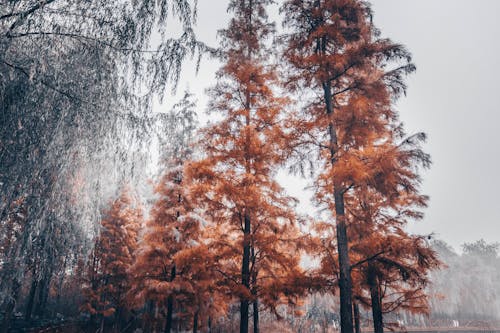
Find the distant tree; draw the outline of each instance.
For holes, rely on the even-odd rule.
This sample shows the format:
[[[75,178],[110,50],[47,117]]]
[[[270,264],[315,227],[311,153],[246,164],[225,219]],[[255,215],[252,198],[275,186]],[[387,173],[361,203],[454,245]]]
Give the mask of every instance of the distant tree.
[[[220,115],[222,119],[202,130],[200,143],[204,157],[190,163],[188,176],[191,180],[191,195],[206,212],[208,218],[216,227],[209,246],[215,251],[221,277],[230,288],[233,296],[239,299],[240,307],[240,332],[249,332],[249,307],[253,305],[253,321],[254,333],[259,331],[259,311],[265,307],[273,311],[283,301],[293,303],[297,285],[291,282],[299,278],[302,273],[299,265],[301,241],[296,227],[297,219],[293,210],[294,199],[287,196],[273,177],[280,165],[284,163],[288,152],[287,131],[287,120],[284,111],[287,105],[287,99],[275,96],[277,76],[276,69],[267,64],[271,51],[266,46],[266,42],[272,38],[273,26],[268,20],[265,6],[272,2],[268,0],[230,0],[229,9],[234,15],[227,29],[221,31],[222,43],[220,54],[224,64],[217,74],[217,84],[211,90],[210,111]]]
[[[462,245],[463,253],[457,253],[447,244],[441,240],[434,240],[433,247],[446,266],[442,270],[433,272],[431,276],[432,284],[429,289],[429,293],[433,296],[430,301],[432,310],[431,319],[437,322],[451,325],[452,320],[457,320],[461,325],[474,325],[480,322],[500,320],[500,293],[498,287],[500,283],[500,258],[497,253],[498,243],[489,243],[482,239],[474,242],[469,242]]]
[[[101,318],[101,327],[104,327],[105,317],[113,317],[113,330],[119,330],[126,316],[127,304],[127,292],[130,287],[128,275],[128,271],[133,261],[133,254],[137,247],[137,239],[142,217],[142,209],[132,199],[128,192],[124,191],[117,200],[113,202],[101,223],[102,228],[87,265],[87,279],[84,289],[85,302],[81,309]]]
[[[500,246],[500,243],[488,243],[483,239],[477,240],[479,241],[469,243],[465,243],[461,246],[465,255],[478,256],[496,258],[498,254]]]
[[[284,55],[290,64],[287,87],[295,92],[301,91],[304,109],[297,113],[295,131],[301,139],[307,159],[313,160],[310,147],[318,147],[319,166],[320,172],[315,183],[317,201],[330,212],[335,221],[335,232],[336,242],[326,242],[337,248],[340,297],[341,331],[345,333],[353,333],[352,302],[352,284],[350,270],[348,219],[346,212],[349,208],[349,199],[354,188],[378,180],[376,171],[384,166],[383,160],[378,160],[378,151],[367,148],[378,144],[384,146],[388,129],[398,133],[397,115],[391,107],[391,102],[405,91],[404,76],[414,70],[410,55],[403,46],[393,43],[389,40],[379,38],[378,30],[373,26],[371,11],[367,2],[355,0],[342,1],[334,0],[287,0],[281,8],[287,18],[285,24],[289,29],[286,38],[286,48]],[[302,161],[304,156],[298,155]]]

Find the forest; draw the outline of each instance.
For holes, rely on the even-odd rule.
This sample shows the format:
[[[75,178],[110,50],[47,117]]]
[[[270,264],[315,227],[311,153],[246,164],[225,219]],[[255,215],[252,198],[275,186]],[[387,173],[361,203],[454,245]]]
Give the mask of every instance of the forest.
[[[374,24],[371,3],[360,0],[228,0],[229,25],[217,32],[219,45],[210,45],[196,36],[198,2],[189,0],[1,0],[0,11],[0,332],[229,332],[335,332],[348,333],[398,331],[429,327],[500,328],[500,244],[479,239],[463,244],[459,252],[435,235],[409,232],[408,226],[422,221],[431,198],[422,192],[423,174],[431,165],[431,157],[424,149],[426,133],[406,131],[395,103],[406,94],[408,78],[417,68],[407,47],[383,36]],[[178,94],[178,83],[190,61],[198,71],[208,57],[220,65],[211,82],[203,82],[209,100],[205,113],[190,90]],[[314,211],[305,214],[297,209],[298,201],[276,177],[280,173],[308,182]],[[279,7],[281,21],[275,22],[269,12],[271,6]]]

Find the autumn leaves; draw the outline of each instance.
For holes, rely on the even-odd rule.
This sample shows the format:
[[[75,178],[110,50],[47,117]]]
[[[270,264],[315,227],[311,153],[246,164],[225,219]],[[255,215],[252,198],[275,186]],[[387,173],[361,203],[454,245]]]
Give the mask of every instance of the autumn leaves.
[[[340,289],[341,332],[352,333],[359,315],[358,307],[372,308],[375,332],[383,332],[383,314],[401,309],[424,313],[427,308],[426,296],[427,272],[440,264],[424,237],[408,234],[403,227],[410,221],[421,218],[428,199],[420,193],[419,166],[428,167],[429,157],[420,149],[421,135],[407,138],[392,103],[405,89],[404,76],[414,70],[409,53],[402,46],[381,38],[372,23],[369,5],[359,0],[288,0],[281,6],[286,19],[287,34],[278,43],[266,13],[270,0],[232,0],[229,7],[234,16],[228,28],[222,31],[221,56],[223,64],[217,75],[217,82],[210,92],[210,110],[222,116],[221,120],[203,129],[194,145],[198,155],[181,154],[170,162],[157,189],[158,197],[128,268],[132,304],[146,317],[164,323],[164,332],[171,332],[175,320],[177,327],[209,330],[231,311],[229,304],[238,303],[240,332],[259,331],[259,311],[267,311],[279,316],[279,305],[299,307],[303,296],[311,289],[334,293]],[[311,160],[316,202],[322,213],[318,220],[300,229],[293,198],[289,197],[274,178],[276,172],[292,160],[301,165]],[[299,263],[305,252],[319,258],[319,265],[307,271]],[[279,71],[269,55],[279,49],[287,63]]]

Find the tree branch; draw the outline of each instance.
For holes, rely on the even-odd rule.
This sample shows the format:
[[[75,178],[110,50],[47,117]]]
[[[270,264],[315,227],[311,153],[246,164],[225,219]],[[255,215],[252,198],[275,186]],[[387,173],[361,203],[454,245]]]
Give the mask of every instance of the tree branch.
[[[350,270],[351,270],[359,266],[360,266],[365,263],[371,261],[375,259],[386,252],[387,251],[383,250],[373,255],[358,262],[352,265],[351,264]]]

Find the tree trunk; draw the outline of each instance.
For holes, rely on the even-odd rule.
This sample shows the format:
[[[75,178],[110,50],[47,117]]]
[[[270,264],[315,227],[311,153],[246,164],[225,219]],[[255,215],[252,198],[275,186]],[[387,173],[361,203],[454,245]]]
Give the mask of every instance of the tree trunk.
[[[253,302],[253,332],[255,333],[259,333],[259,304],[257,299],[256,298]]]
[[[212,333],[212,320],[210,315],[208,318],[208,333]]]
[[[339,278],[340,300],[341,333],[353,333],[352,298],[352,285],[350,271],[350,262],[348,252],[348,248],[347,227],[345,219],[344,202],[344,195],[342,185],[334,180],[334,186],[333,191],[335,203],[336,226],[337,236],[337,243],[339,258],[340,277]],[[325,106],[326,112],[330,119],[328,130],[331,165],[335,165],[338,142],[335,124],[333,121],[334,107],[332,97],[332,92],[331,81],[328,80],[322,83],[324,94]],[[316,53],[324,55],[327,51],[327,41],[326,37],[316,38]],[[320,8],[320,0],[316,0],[314,6]]]
[[[6,302],[4,310],[4,317],[1,323],[0,332],[1,333],[8,333],[10,329],[11,320],[15,307],[15,302],[13,298],[6,300]]]
[[[372,268],[369,268],[368,275],[368,283],[370,288],[372,308],[373,321],[374,325],[374,333],[383,333],[383,320],[382,307],[380,295],[379,288],[376,275]]]
[[[156,322],[155,311],[155,306],[154,302],[150,300],[151,301],[147,301],[146,306],[145,313],[141,320],[142,324],[142,328],[145,333],[151,333],[153,330],[153,322]]]
[[[105,323],[105,316],[103,315],[101,315],[102,319],[101,317],[101,323],[99,331],[100,333],[104,333]]]
[[[339,258],[340,275],[339,278],[340,300],[340,308],[341,330],[342,333],[353,333],[352,307],[352,285],[350,271],[350,262],[348,252],[347,228],[345,220],[343,194],[340,194],[338,190],[335,190],[335,204],[337,216],[337,239]]]
[[[199,312],[197,310],[194,315],[193,322],[193,333],[197,333],[198,329],[198,316]]]
[[[43,316],[45,314],[45,310],[48,297],[49,290],[50,284],[50,278],[44,278],[40,281],[38,295],[34,310],[34,314],[39,317]]]
[[[31,320],[32,312],[38,284],[38,281],[36,277],[33,277],[28,297],[28,300],[25,312],[25,318],[26,322]]]
[[[353,302],[354,319],[355,327],[355,333],[361,333],[360,322],[360,316],[359,305],[355,302]]]
[[[171,294],[167,299],[167,315],[165,328],[164,332],[167,333],[171,333],[172,325],[173,305],[173,297]],[[174,265],[171,270],[171,277],[170,281],[174,281],[176,274],[176,269],[175,265]]]
[[[347,228],[345,215],[344,198],[344,193],[341,184],[334,180],[334,186],[333,190],[334,194],[337,238],[337,245],[338,249],[340,274],[339,278],[340,300],[341,333],[353,333],[352,302],[352,286],[350,270],[350,261],[348,251],[348,245]],[[328,130],[330,145],[330,155],[332,168],[336,163],[336,152],[338,144],[335,125],[331,119]],[[323,84],[325,104],[327,113],[330,119],[333,115],[332,95],[331,88],[331,84],[329,81]]]
[[[0,333],[7,333],[10,331],[10,327],[13,314],[16,308],[17,298],[18,300],[21,285],[17,279],[13,279],[11,283],[11,287],[3,304],[2,304],[4,312],[4,317],[1,323],[0,329]]]
[[[242,285],[248,289],[249,291],[250,283],[250,241],[251,224],[250,218],[247,212],[245,212],[244,219],[244,231],[243,250],[242,267],[241,271],[242,277]],[[249,301],[246,297],[242,297],[240,305],[240,333],[248,333],[249,315]]]

